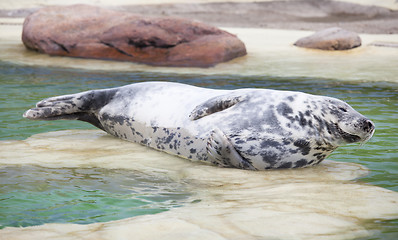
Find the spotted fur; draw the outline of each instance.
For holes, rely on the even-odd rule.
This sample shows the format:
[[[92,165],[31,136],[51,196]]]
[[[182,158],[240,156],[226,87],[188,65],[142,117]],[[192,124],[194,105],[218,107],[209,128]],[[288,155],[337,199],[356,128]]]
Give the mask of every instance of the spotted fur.
[[[219,166],[255,170],[261,170],[279,168],[298,168],[318,164],[339,146],[349,143],[366,141],[370,139],[374,131],[373,123],[344,102],[335,98],[313,95],[297,92],[259,89],[219,90],[200,88],[182,84],[159,82],[146,82],[110,89],[96,90],[45,99],[24,114],[26,118],[40,120],[75,119],[88,122],[114,136],[189,159],[208,162]]]

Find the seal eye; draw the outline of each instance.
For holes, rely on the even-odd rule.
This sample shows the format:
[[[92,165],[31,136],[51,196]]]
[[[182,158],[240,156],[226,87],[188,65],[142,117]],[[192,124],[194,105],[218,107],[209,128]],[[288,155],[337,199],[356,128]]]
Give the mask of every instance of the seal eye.
[[[343,112],[347,112],[347,109],[340,107],[339,110],[341,110]]]

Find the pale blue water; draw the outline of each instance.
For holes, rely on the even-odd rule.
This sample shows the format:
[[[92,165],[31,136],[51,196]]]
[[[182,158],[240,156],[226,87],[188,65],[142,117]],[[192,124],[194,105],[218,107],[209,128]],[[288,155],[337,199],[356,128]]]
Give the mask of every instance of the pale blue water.
[[[269,76],[201,75],[187,75],[152,73],[91,71],[85,70],[20,66],[8,63],[0,62],[0,85],[2,92],[0,96],[0,140],[19,139],[24,139],[34,134],[65,129],[95,129],[91,125],[82,122],[72,121],[30,121],[22,118],[22,113],[43,98],[93,89],[115,87],[143,81],[169,81],[185,83],[205,87],[231,89],[246,87],[304,91],[308,93],[332,96],[346,101],[357,110],[375,122],[376,126],[376,132],[370,142],[363,146],[351,145],[339,148],[328,158],[336,161],[355,162],[368,167],[371,171],[369,175],[359,180],[360,181],[398,191],[398,84],[386,82],[351,82],[339,80],[307,78],[303,77],[291,78],[281,78]],[[390,238],[398,233],[398,221],[390,221],[382,224],[383,228],[382,236]],[[97,217],[79,222],[81,218],[85,218],[88,216],[79,216],[75,219],[66,219],[61,221],[85,223],[102,220]],[[120,218],[142,214],[152,214],[151,210],[147,212],[131,213],[119,217]],[[1,222],[1,216],[10,213],[0,209],[0,224],[11,225],[16,223]],[[4,192],[0,192],[0,207],[4,199]],[[96,182],[91,180],[84,184],[90,186]],[[14,198],[27,198],[23,195],[19,195]],[[54,219],[47,219],[40,222],[50,222]],[[135,204],[120,199],[125,204]],[[9,174],[0,171],[0,180],[2,174]],[[3,181],[8,181],[2,179],[0,185],[4,185]],[[12,169],[17,172],[22,170]],[[33,224],[28,222],[23,225]],[[114,214],[119,218],[118,213]]]

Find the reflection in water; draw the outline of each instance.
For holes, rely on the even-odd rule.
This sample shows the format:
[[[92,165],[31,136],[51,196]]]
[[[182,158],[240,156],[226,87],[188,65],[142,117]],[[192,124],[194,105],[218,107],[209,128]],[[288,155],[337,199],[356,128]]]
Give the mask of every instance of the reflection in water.
[[[174,207],[181,206],[188,195],[184,190],[184,185],[177,182],[173,182],[168,179],[158,175],[154,176],[146,175],[138,172],[118,169],[88,168],[45,168],[32,165],[10,166],[0,167],[0,228],[8,226],[21,227],[39,225],[46,223],[75,223],[84,224],[111,221],[146,214],[153,214],[169,210]]]

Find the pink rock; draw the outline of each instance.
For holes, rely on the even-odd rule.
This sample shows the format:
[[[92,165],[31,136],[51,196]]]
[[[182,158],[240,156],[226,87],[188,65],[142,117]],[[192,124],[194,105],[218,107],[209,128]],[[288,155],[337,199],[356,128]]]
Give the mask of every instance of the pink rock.
[[[49,7],[38,10],[26,18],[23,27],[22,41],[27,48],[51,55],[113,60],[128,61],[160,66],[178,66],[209,67],[221,62],[225,62],[237,57],[246,55],[245,46],[236,36],[212,26],[202,23],[180,18],[170,17],[150,17],[131,14],[126,12],[114,11],[86,5],[71,5],[73,6]]]

